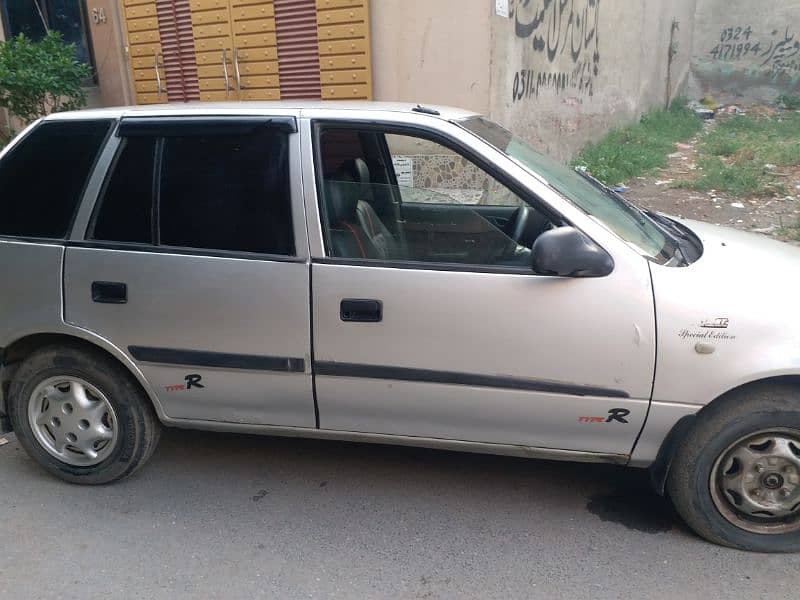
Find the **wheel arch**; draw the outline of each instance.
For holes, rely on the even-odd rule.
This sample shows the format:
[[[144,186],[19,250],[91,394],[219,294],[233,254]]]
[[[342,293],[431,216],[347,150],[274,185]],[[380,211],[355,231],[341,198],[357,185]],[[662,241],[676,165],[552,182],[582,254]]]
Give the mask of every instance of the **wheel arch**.
[[[72,332],[43,332],[31,333],[18,338],[7,345],[2,350],[2,366],[0,366],[0,419],[8,416],[7,400],[12,380],[20,363],[38,349],[48,346],[57,345],[64,345],[95,352],[100,352],[122,366],[133,378],[150,402],[159,419],[163,422],[164,414],[157,397],[145,377],[132,360],[119,349],[105,340],[81,330],[82,336]]]
[[[726,391],[702,407],[697,413],[680,418],[669,431],[662,442],[655,460],[649,468],[652,486],[659,495],[664,495],[667,478],[677,449],[690,430],[697,417],[711,410],[712,406],[716,407],[722,402],[746,389],[753,387],[775,385],[782,385],[794,387],[800,391],[800,375],[781,375],[762,378],[745,383]]]

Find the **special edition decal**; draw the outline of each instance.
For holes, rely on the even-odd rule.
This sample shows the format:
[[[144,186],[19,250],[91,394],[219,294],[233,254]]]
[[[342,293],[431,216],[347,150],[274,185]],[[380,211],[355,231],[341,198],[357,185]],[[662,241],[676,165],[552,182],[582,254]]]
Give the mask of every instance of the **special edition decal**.
[[[730,322],[729,318],[723,317],[717,317],[702,320],[698,325],[681,329],[678,333],[678,337],[683,340],[710,341],[731,341],[736,339],[736,335],[727,332]]]

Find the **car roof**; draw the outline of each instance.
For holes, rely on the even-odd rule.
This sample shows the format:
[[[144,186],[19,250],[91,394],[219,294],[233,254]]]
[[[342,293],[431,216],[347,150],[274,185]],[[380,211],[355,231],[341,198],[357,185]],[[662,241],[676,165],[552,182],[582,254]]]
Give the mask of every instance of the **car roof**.
[[[304,110],[323,111],[348,111],[374,113],[401,113],[430,116],[447,120],[455,120],[478,115],[469,110],[437,105],[423,105],[423,111],[415,110],[419,104],[363,101],[277,101],[272,102],[179,103],[158,105],[146,105],[91,109],[54,113],[44,118],[46,120],[96,119],[109,118],[117,119],[127,116],[191,116],[214,115],[252,115],[266,112],[293,113],[297,116],[302,116]]]

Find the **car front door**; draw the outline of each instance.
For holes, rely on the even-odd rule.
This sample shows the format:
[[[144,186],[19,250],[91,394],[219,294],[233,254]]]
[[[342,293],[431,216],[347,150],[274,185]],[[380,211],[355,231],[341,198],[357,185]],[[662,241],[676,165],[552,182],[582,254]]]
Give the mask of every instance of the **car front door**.
[[[88,190],[97,189],[93,208],[88,201],[78,216],[73,239],[66,252],[64,279],[66,321],[102,336],[131,356],[153,387],[166,419],[299,426],[315,426],[310,366],[309,270],[301,191],[291,174],[299,170],[299,147],[293,117],[266,118],[124,118],[104,157],[110,165],[105,176],[97,172]]]
[[[645,419],[652,385],[655,353],[653,299],[647,262],[632,252],[615,255],[616,268],[608,277],[564,278],[537,275],[530,269],[530,225],[517,229],[512,222],[519,206],[529,207],[540,231],[559,220],[513,177],[480,160],[481,146],[449,125],[433,136],[397,123],[356,124],[339,121],[306,122],[305,139],[316,146],[316,186],[306,189],[308,213],[320,212],[322,240],[312,259],[314,367],[320,426],[329,429],[624,455],[628,454]],[[344,147],[342,131],[357,131],[362,144]],[[369,154],[376,135],[383,140],[384,156]]]

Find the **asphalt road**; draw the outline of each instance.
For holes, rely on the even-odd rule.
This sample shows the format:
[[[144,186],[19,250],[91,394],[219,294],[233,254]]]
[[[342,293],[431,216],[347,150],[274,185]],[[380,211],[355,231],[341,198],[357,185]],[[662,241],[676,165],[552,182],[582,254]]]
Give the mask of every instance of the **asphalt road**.
[[[40,471],[14,440],[0,448],[0,598],[362,598],[799,598],[800,555],[757,555],[716,547],[695,537],[679,521],[667,503],[650,493],[643,472],[612,467],[525,460],[393,447],[167,430],[152,461],[133,478],[115,485],[93,488],[64,484]]]

